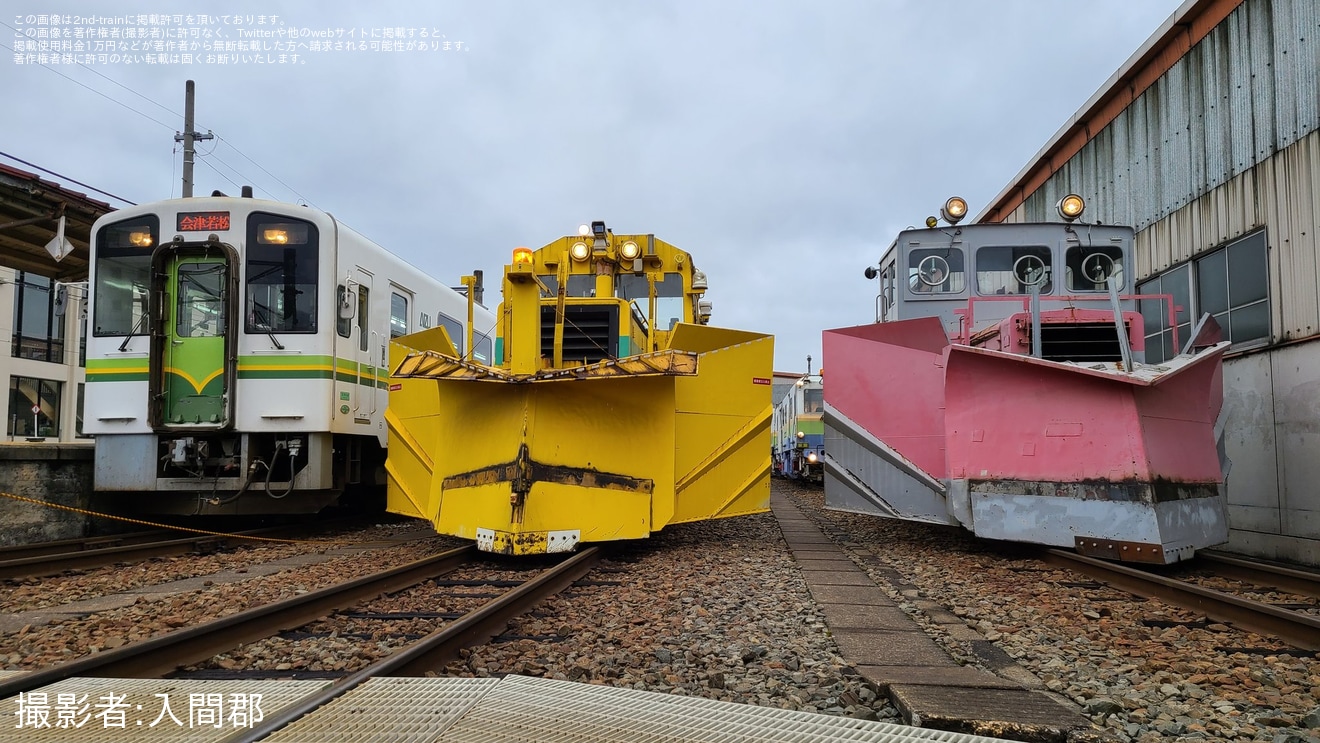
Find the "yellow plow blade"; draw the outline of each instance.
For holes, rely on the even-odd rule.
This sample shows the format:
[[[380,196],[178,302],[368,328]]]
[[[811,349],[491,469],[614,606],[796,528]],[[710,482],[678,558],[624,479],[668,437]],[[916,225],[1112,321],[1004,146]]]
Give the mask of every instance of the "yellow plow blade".
[[[458,362],[450,344],[408,335],[392,346],[391,395],[386,417],[389,428],[388,510],[431,520],[438,532],[475,540],[485,550],[515,554],[568,550],[578,543],[642,538],[670,524],[768,510],[771,338],[765,335],[679,324],[669,351],[570,369],[513,376],[503,369]]]

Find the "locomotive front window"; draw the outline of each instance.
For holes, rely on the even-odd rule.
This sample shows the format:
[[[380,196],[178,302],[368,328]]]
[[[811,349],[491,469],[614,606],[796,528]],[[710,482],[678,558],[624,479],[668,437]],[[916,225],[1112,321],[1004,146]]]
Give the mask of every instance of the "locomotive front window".
[[[256,213],[249,217],[246,246],[246,332],[315,333],[317,328],[318,229],[311,223],[277,215]]]
[[[95,303],[93,309],[93,335],[98,336],[119,336],[146,332],[145,319],[147,315],[152,251],[159,241],[160,221],[154,214],[103,226],[95,237]]]
[[[978,292],[985,295],[1028,294],[1033,288],[1043,295],[1052,292],[1052,252],[1047,246],[991,246],[978,249],[975,254],[977,287]]]
[[[911,292],[919,294],[944,294],[959,293],[965,290],[965,269],[964,256],[961,250],[953,248],[913,249],[908,253],[908,284]]]
[[[823,412],[823,389],[817,388],[803,390],[804,400],[804,412],[809,413]]]
[[[181,337],[214,337],[223,336],[225,331],[224,302],[225,264],[211,262],[207,263],[183,263],[178,266],[178,287],[176,313],[176,336]]]
[[[656,283],[656,328],[670,330],[679,322],[684,321],[684,288],[682,275],[678,273],[666,273],[661,281]],[[636,302],[646,312],[649,304],[649,285],[646,277],[628,273],[619,276],[616,291],[616,297]]]
[[[594,296],[595,288],[595,275],[571,274],[568,278],[565,293],[566,297],[575,297],[588,298]],[[545,286],[548,292],[545,296],[556,296],[558,291],[558,277],[552,273],[537,276]]]
[[[1069,248],[1066,254],[1066,264],[1067,290],[1074,292],[1108,291],[1107,279],[1112,276],[1120,292],[1124,287],[1123,252],[1121,248],[1109,246],[1077,246]]]

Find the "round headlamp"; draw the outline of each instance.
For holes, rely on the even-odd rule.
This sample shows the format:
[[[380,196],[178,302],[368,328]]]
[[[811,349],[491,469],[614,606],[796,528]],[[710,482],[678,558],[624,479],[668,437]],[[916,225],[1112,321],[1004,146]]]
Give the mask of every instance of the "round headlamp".
[[[634,260],[640,256],[640,246],[635,242],[630,240],[623,243],[620,247],[620,253],[621,257],[627,260]]]
[[[966,215],[967,211],[967,204],[964,198],[955,196],[949,198],[941,209],[941,213],[945,220],[951,224],[956,224],[962,220]]]
[[[579,241],[573,244],[570,251],[571,257],[575,260],[580,261],[584,261],[589,257],[591,250],[587,243]]]
[[[1061,199],[1056,206],[1059,216],[1066,221],[1070,222],[1075,220],[1080,217],[1085,207],[1084,199],[1076,194],[1069,194]]]

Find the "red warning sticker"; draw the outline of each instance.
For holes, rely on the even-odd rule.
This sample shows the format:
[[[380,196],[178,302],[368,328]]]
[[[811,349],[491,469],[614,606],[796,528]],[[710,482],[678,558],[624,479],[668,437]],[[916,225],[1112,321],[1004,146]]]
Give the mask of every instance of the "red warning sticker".
[[[771,379],[758,377],[753,377],[753,383],[759,385],[771,385]]]

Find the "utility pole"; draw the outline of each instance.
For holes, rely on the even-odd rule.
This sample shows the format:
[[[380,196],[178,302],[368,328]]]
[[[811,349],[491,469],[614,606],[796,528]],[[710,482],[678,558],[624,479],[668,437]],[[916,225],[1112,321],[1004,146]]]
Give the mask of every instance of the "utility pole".
[[[193,196],[194,142],[198,140],[211,140],[214,135],[209,131],[205,134],[200,134],[194,131],[194,109],[195,83],[189,79],[186,84],[184,133],[176,133],[175,140],[184,142],[182,185],[182,195],[185,199]]]

